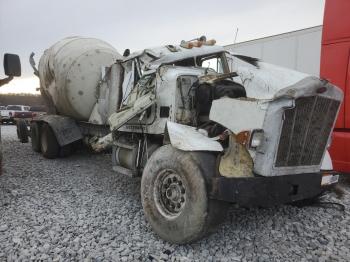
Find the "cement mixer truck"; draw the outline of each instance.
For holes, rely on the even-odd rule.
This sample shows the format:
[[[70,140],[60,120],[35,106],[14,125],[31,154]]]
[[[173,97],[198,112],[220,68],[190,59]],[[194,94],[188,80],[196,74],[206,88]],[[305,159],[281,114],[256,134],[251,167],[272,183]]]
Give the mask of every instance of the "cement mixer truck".
[[[229,203],[236,203],[243,206],[268,206],[299,201],[317,197],[338,180],[338,174],[332,170],[332,163],[327,150],[331,142],[330,137],[343,97],[340,89],[324,80],[298,72],[265,63],[255,58],[229,53],[204,36],[197,39],[131,53],[127,49],[122,56],[109,44],[96,39],[78,37],[66,38],[46,50],[40,60],[38,69],[33,66],[40,79],[40,89],[49,109],[49,114],[32,120],[30,127],[32,148],[48,159],[68,155],[75,142],[82,141],[98,151],[112,147],[112,168],[118,175],[141,176],[141,197],[145,216],[152,228],[161,238],[173,243],[187,243],[195,241],[213,231],[225,218]]]

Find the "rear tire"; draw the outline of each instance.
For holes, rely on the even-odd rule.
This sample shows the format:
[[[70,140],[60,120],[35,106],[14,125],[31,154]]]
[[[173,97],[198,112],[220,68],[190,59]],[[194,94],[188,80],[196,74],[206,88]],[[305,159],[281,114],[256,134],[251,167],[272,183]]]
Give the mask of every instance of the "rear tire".
[[[38,122],[32,122],[30,126],[31,134],[31,142],[33,151],[37,152],[41,152],[41,149],[40,126]]]
[[[55,135],[53,131],[50,126],[46,123],[45,122],[42,126],[40,141],[41,141],[41,151],[44,157],[47,158],[51,159],[56,158],[59,156],[60,151],[60,147],[58,143]]]
[[[26,122],[23,120],[18,120],[17,125],[17,135],[21,143],[26,143],[28,142],[28,138],[29,134]]]
[[[215,174],[216,158],[213,154],[202,152],[187,152],[176,149],[170,145],[165,145],[156,150],[148,161],[144,170],[141,183],[141,195],[143,208],[146,218],[155,232],[163,239],[172,243],[182,244],[195,241],[210,233],[225,219],[228,208],[228,203],[220,201],[214,200],[208,198],[208,186],[210,182],[210,178]]]
[[[63,146],[60,148],[60,154],[59,152],[60,157],[67,157],[71,155],[73,150],[73,146],[72,144],[68,144]]]

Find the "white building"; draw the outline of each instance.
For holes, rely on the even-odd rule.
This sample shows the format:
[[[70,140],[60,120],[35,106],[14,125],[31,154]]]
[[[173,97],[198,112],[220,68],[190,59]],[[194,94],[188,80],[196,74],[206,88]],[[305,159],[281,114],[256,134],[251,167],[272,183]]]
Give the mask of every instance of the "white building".
[[[238,54],[259,58],[264,61],[296,70],[302,72],[317,76],[319,76],[320,68],[321,41],[322,33],[322,26],[318,26],[309,28],[276,35],[234,44],[226,46],[226,49]]]

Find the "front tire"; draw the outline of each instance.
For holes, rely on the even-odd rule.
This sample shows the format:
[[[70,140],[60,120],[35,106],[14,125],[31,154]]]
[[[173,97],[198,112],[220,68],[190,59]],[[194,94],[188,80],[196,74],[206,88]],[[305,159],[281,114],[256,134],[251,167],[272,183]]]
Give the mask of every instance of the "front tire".
[[[53,131],[50,126],[46,123],[45,122],[42,126],[41,139],[40,138],[41,144],[41,151],[44,157],[47,158],[51,159],[56,158],[59,156],[60,151],[60,147],[58,143],[55,135]]]
[[[210,178],[215,174],[216,158],[213,154],[202,152],[187,152],[176,149],[170,145],[166,145],[156,150],[147,163],[143,173],[141,185],[141,195],[143,208],[146,218],[151,225],[154,231],[163,239],[172,243],[182,244],[192,242],[197,240],[212,232],[214,228],[225,219],[228,204],[224,202],[208,199],[208,186],[210,182]]]

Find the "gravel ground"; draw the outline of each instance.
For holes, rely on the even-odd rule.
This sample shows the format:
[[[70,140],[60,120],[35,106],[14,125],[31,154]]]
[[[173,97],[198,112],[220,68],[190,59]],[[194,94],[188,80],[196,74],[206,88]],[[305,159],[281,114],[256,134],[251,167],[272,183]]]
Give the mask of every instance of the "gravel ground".
[[[346,187],[346,193],[343,199],[337,199],[333,192],[326,197],[328,201],[342,203],[345,207],[345,212],[337,205],[302,207],[286,206],[264,209],[244,209],[232,205],[227,220],[216,233],[194,244],[181,246],[168,244],[156,236],[145,221],[140,200],[140,179],[133,179],[111,172],[110,155],[81,152],[65,159],[49,160],[45,159],[39,154],[32,152],[30,143],[21,145],[16,139],[14,126],[2,126],[2,133],[4,160],[4,174],[0,178],[0,261],[39,260],[60,261],[64,260],[109,261],[161,260],[180,261],[350,261],[350,188]]]

